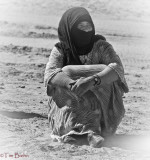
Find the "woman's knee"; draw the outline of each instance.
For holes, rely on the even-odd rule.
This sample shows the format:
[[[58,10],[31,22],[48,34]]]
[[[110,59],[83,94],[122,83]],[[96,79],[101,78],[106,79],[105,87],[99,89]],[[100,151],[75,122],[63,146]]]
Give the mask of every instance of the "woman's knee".
[[[70,66],[66,66],[62,68],[62,71],[68,75],[69,77],[71,75],[72,71],[71,67]]]

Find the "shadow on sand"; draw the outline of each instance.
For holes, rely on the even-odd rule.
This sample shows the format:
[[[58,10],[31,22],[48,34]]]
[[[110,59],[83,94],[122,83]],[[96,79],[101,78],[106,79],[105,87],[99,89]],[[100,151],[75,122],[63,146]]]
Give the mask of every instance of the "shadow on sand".
[[[41,118],[47,118],[47,116],[39,115],[41,114],[32,113],[28,113],[20,111],[21,112],[17,111],[0,111],[0,114],[7,117],[15,119],[27,119],[36,117]]]

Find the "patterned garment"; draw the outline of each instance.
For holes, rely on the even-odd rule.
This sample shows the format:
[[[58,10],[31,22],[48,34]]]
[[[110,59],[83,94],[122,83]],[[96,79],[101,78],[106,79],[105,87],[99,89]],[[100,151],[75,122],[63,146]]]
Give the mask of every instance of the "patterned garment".
[[[86,55],[79,56],[83,66],[82,68],[80,65],[80,69],[76,70],[77,69],[71,70],[70,68],[68,73],[69,65],[67,69],[63,66],[63,62],[64,54],[59,51],[56,47],[54,47],[49,58],[46,68],[45,73],[45,83],[48,88],[50,98],[48,103],[50,108],[48,117],[52,131],[51,137],[64,142],[73,139],[68,139],[69,135],[75,134],[80,135],[87,134],[88,140],[90,145],[98,147],[104,139],[102,137],[108,136],[114,134],[125,113],[122,97],[124,92],[128,92],[128,87],[124,75],[124,70],[121,61],[119,57],[115,52],[113,48],[109,43],[102,40],[100,40],[95,43],[91,52]],[[101,85],[94,88],[85,93],[82,97],[79,97],[70,91],[65,89],[58,86],[53,86],[48,84],[48,81],[52,79],[56,74],[60,72],[64,72],[73,79],[76,77],[86,77],[90,73],[91,75],[99,72],[103,70],[105,65],[110,67],[115,70],[119,77],[119,80],[109,85]],[[85,69],[84,65],[93,65],[96,64],[103,64],[101,65],[96,65],[99,67],[95,67],[95,70],[91,70]]]

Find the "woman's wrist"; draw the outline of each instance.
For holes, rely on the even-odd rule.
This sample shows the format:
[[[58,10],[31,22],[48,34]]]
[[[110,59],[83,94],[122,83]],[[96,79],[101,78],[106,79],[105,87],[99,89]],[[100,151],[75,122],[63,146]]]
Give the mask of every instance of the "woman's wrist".
[[[94,82],[94,86],[99,86],[101,84],[101,80],[100,75],[99,77],[96,73],[96,75],[93,75]]]
[[[96,74],[96,75],[90,76],[89,75],[88,80],[91,81],[91,86],[93,87],[97,86],[101,84],[101,78]]]

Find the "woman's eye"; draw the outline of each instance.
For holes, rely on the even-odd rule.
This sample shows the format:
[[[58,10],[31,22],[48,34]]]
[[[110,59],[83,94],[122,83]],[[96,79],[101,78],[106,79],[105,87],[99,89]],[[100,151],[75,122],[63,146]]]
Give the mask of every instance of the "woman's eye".
[[[89,22],[85,21],[81,22],[80,22],[77,27],[77,28],[86,32],[92,31],[93,30],[92,26]]]

